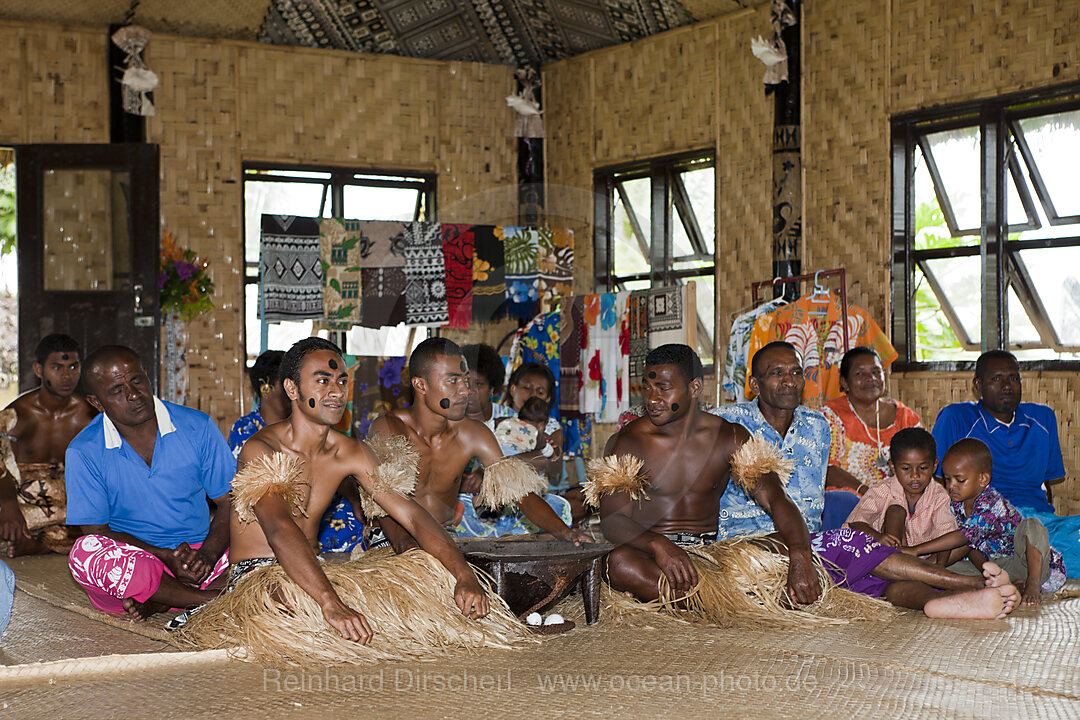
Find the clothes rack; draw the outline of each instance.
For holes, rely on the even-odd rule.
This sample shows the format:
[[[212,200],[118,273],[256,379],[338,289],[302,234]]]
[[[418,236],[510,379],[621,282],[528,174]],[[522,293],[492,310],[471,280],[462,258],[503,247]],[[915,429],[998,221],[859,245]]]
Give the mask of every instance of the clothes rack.
[[[758,298],[758,292],[762,287],[799,283],[806,280],[814,280],[815,291],[821,291],[826,289],[819,284],[822,277],[839,276],[839,291],[841,303],[842,333],[845,354],[850,348],[849,331],[847,319],[848,315],[848,308],[846,282],[846,268],[834,268],[801,275],[777,278],[751,283],[752,307],[756,305],[765,298]]]

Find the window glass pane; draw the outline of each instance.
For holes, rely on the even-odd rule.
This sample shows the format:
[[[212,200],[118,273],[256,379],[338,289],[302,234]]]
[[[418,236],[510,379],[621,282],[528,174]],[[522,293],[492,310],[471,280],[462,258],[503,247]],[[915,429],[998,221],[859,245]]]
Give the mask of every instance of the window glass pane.
[[[951,206],[956,219],[957,227],[961,231],[979,230],[981,223],[981,196],[980,192],[979,129],[976,125],[963,128],[928,134],[926,139],[941,178],[944,192]]]
[[[394,327],[372,328],[355,326],[346,334],[346,350],[348,354],[368,356],[408,356],[417,345],[429,337],[429,329],[425,327],[407,327],[403,324]]]
[[[627,281],[616,281],[615,284],[617,290],[643,290],[651,287],[651,282],[648,280],[631,280]]]
[[[690,256],[695,256],[696,252],[687,233],[684,225],[673,203],[671,210],[672,214],[672,259]],[[709,261],[711,264],[712,260],[710,257]],[[686,261],[681,261],[685,264]]]
[[[129,197],[131,180],[129,172],[104,169],[47,169],[43,176],[43,288],[47,291],[105,291],[124,290],[130,287]]]
[[[347,185],[344,188],[344,202],[343,217],[353,220],[390,220],[413,221],[418,191],[406,188],[390,188]]]
[[[941,325],[927,314],[940,314],[944,323],[949,324],[949,308],[972,344],[979,344],[981,336],[981,287],[980,258],[975,256],[970,257],[938,259],[924,261],[932,277],[921,279],[917,273],[916,280],[919,289],[916,294],[916,320],[917,332],[920,336],[917,346],[922,351],[923,341],[919,327],[924,322],[931,331],[928,348],[938,348],[946,352],[949,346],[939,343],[942,339],[934,328]],[[934,353],[929,359],[941,360],[956,359],[952,354]],[[953,334],[953,350],[961,350],[960,343]],[[941,296],[936,296],[931,280],[935,280]],[[924,286],[929,295],[918,296]],[[942,300],[947,301],[948,307],[943,306]]]
[[[250,262],[259,262],[259,246],[262,214],[290,215],[308,217],[321,217],[320,206],[323,190],[322,184],[277,182],[246,181],[244,185],[245,231],[245,261]]]
[[[1011,230],[1013,227],[1026,225],[1030,220],[1024,207],[1016,186],[1015,180],[1011,172],[1006,173],[1007,183],[1007,193],[1006,206],[1007,220]],[[1033,188],[1028,187],[1028,191],[1030,196],[1034,199],[1034,193]]]
[[[1022,343],[1030,345],[1044,344],[1038,332],[1032,323],[1026,311],[1012,287],[1008,291],[1008,303],[1007,307],[1009,322],[1009,343]]]
[[[650,182],[648,177],[619,182],[629,202],[629,209],[625,206],[618,192],[614,194],[613,221],[613,244],[614,266],[613,270],[615,275],[628,275],[648,272],[650,268],[648,257],[649,237],[651,223]],[[642,233],[641,239],[634,235],[630,211],[634,213]]]
[[[1050,322],[1063,345],[1080,347],[1080,247],[1044,249],[1019,251],[1019,258],[1026,268],[1045,308]]]
[[[713,255],[715,247],[715,174],[713,166],[684,172],[680,174],[699,225],[706,252]]]
[[[916,147],[914,155],[915,211],[915,231],[914,246],[915,250],[979,245],[979,235],[952,237],[939,204],[927,165],[920,148]]]
[[[1045,184],[1057,214],[1063,216],[1080,214],[1080,194],[1076,190],[1076,166],[1080,153],[1080,110],[1021,119],[1019,124],[1032,154],[1036,166]]]

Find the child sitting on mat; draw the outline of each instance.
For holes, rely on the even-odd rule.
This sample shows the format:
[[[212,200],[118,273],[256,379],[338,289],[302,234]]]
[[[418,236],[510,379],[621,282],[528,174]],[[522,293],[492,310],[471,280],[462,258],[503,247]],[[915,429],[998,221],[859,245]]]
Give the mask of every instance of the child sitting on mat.
[[[965,438],[951,446],[942,460],[942,471],[951,501],[951,509],[959,524],[959,529],[933,541],[910,549],[910,553],[949,550],[949,569],[960,574],[979,574],[985,561],[992,561],[1006,571],[1023,594],[1022,604],[1040,605],[1042,592],[1056,592],[1064,583],[1066,578],[1064,562],[1060,553],[1049,545],[1047,529],[1037,518],[1022,518],[1018,510],[990,485],[992,469],[992,456],[986,445],[975,438]]]
[[[936,446],[933,436],[923,428],[914,427],[897,431],[890,443],[890,465],[893,472],[890,477],[870,487],[849,515],[845,526],[869,534],[883,544],[894,547],[917,546],[957,530],[957,522],[950,508],[950,497],[941,484],[934,481],[933,474],[936,464]],[[932,555],[929,560],[944,566],[949,554],[947,550],[918,552],[921,556]]]

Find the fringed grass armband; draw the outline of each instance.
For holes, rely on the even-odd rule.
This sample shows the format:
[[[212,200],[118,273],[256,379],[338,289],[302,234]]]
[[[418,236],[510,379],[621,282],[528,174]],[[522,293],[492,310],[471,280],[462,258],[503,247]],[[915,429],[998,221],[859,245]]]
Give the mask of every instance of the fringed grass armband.
[[[283,498],[289,507],[292,515],[299,513],[306,517],[306,495],[303,488],[309,484],[301,479],[303,463],[300,459],[281,452],[277,452],[270,455],[261,456],[251,461],[235,475],[231,483],[233,505],[241,522],[248,523],[255,519],[254,506],[266,495],[275,495]]]
[[[583,485],[584,496],[588,505],[597,507],[604,496],[626,491],[632,500],[649,499],[645,489],[648,485],[648,474],[642,473],[643,461],[631,455],[596,457],[587,463],[587,480]]]
[[[547,479],[531,466],[518,458],[510,457],[498,461],[484,468],[484,475],[480,490],[476,497],[476,504],[492,509],[497,509],[515,504],[530,493],[541,494],[547,490]]]
[[[373,472],[373,492],[369,494],[362,486],[358,487],[362,508],[369,521],[388,515],[375,499],[374,495],[393,493],[407,498],[413,494],[418,479],[419,453],[403,434],[389,437],[377,436],[366,439],[367,443],[379,460],[379,464]]]
[[[767,441],[760,435],[754,435],[733,454],[731,461],[731,479],[748,494],[752,493],[761,477],[770,472],[776,473],[782,485],[786,485],[795,467],[794,460],[784,457],[779,448]]]

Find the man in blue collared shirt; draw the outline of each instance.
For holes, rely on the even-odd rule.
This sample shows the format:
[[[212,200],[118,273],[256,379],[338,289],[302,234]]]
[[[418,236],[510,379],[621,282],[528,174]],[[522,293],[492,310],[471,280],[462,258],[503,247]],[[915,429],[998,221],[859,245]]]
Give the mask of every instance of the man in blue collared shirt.
[[[742,425],[753,435],[761,435],[795,462],[795,468],[785,490],[802,514],[811,533],[821,530],[821,520],[824,507],[824,474],[827,468],[830,445],[830,426],[821,413],[801,405],[802,378],[783,378],[781,382],[765,385],[754,381],[753,376],[768,371],[763,365],[766,347],[754,356],[758,366],[752,369],[752,381],[759,386],[758,395],[753,401],[719,407],[710,411],[728,421]],[[732,482],[721,497],[718,537],[726,538],[775,532],[775,527],[769,514],[739,487]],[[769,347],[770,351],[796,352],[790,345],[777,343]]]
[[[1050,532],[1050,543],[1062,553],[1070,578],[1080,573],[1080,516],[1058,517],[1053,512],[1051,486],[1062,481],[1065,473],[1059,441],[1056,414],[1046,405],[1021,402],[1022,386],[1018,363],[1014,355],[1004,350],[993,350],[982,354],[976,363],[972,387],[981,400],[949,404],[939,412],[932,432],[938,447],[939,473],[941,459],[954,443],[967,437],[979,439],[990,449],[993,461],[991,485],[1025,516],[1039,518]]]
[[[229,523],[229,484],[237,466],[222,435],[209,417],[199,411],[161,401],[152,394],[148,378],[135,352],[123,346],[106,346],[92,353],[83,364],[89,402],[101,412],[70,444],[66,453],[69,525],[80,526],[80,538],[68,557],[73,577],[85,588],[94,606],[108,612],[126,612],[140,620],[168,607],[191,607],[209,600],[215,593],[207,588],[228,567]],[[207,502],[209,496],[216,507],[212,521]]]

